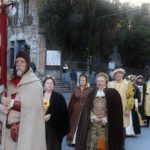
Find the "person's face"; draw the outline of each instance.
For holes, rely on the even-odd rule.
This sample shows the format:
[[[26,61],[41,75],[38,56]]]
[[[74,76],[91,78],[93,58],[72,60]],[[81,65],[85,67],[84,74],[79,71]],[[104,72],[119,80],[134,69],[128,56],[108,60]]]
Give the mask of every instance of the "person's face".
[[[81,76],[80,79],[79,83],[81,87],[82,86],[86,86],[87,85],[87,81],[85,77]]]
[[[116,73],[115,74],[115,79],[118,80],[122,80],[124,75],[122,72],[118,72]]]
[[[99,76],[96,80],[96,82],[97,88],[103,90],[105,87],[106,89],[107,83],[105,77],[101,76]]]
[[[16,68],[17,74],[18,76],[22,76],[26,69],[27,65],[27,64],[24,58],[20,57],[19,56],[16,60]]]
[[[54,90],[54,83],[52,79],[48,79],[45,83],[44,87],[46,91],[50,91]]]
[[[141,78],[139,78],[137,79],[138,83],[143,83],[143,79]]]

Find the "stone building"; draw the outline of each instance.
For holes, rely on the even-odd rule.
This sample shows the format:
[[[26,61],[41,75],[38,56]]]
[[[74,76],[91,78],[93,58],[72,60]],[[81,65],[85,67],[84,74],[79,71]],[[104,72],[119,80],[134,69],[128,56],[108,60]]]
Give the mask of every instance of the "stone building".
[[[32,60],[36,65],[36,67],[38,72],[43,74],[45,71],[45,54],[46,48],[45,46],[46,44],[44,36],[40,33],[39,23],[38,18],[38,13],[37,15],[39,4],[39,0],[18,0],[16,5],[10,6],[8,8],[8,66],[9,68],[13,68],[13,66],[15,58],[17,52],[23,49],[27,49],[30,53],[31,62]],[[7,4],[9,3],[8,1]]]

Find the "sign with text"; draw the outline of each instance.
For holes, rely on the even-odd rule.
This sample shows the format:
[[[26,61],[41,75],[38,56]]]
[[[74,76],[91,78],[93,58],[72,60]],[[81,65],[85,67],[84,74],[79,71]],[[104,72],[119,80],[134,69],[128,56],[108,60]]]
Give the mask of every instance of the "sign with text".
[[[47,50],[46,59],[46,65],[53,66],[61,66],[61,52],[57,50]]]

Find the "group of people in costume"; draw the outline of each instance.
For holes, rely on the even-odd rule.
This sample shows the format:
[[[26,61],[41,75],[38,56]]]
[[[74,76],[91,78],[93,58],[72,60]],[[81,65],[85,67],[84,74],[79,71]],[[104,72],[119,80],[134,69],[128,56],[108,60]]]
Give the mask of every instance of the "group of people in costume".
[[[125,149],[125,136],[135,136],[141,134],[141,126],[149,126],[149,121],[150,103],[149,105],[150,98],[148,97],[149,93],[148,81],[144,84],[144,79],[142,75],[137,76],[133,75],[129,75],[125,78],[125,70],[122,68],[118,68],[113,71],[113,81],[109,81],[109,77],[106,73],[102,73],[97,74],[96,79],[96,84],[95,88],[89,88],[87,85],[88,82],[85,76],[86,82],[85,86],[81,88],[81,82],[78,87],[73,90],[72,94],[68,108],[69,112],[70,127],[70,131],[67,136],[67,141],[68,145],[75,146],[75,150],[98,150],[96,149],[105,150],[121,150]],[[80,104],[84,101],[84,106]],[[146,119],[146,124],[144,124],[144,119]],[[150,84],[150,77],[149,82]]]
[[[30,59],[29,54],[24,51],[20,51],[16,56],[13,72],[8,78],[7,93],[2,95],[0,107],[0,114],[5,115],[5,127],[3,124],[2,150],[62,150],[62,143],[64,136],[66,136],[67,144],[75,147],[75,150],[123,150],[125,147],[125,136],[136,135],[141,133],[140,127],[144,119],[148,120],[146,126],[149,126],[150,112],[150,76],[145,84],[143,76],[135,77],[133,74],[124,79],[125,70],[121,68],[115,69],[113,72],[114,81],[110,81],[108,75],[103,72],[98,73],[95,78],[95,86],[91,88],[88,85],[88,78],[86,74],[81,74],[79,77],[79,86],[75,87],[72,92],[69,104],[67,105],[63,95],[55,91],[56,82],[54,77],[48,75],[43,81],[43,86],[30,67]]]

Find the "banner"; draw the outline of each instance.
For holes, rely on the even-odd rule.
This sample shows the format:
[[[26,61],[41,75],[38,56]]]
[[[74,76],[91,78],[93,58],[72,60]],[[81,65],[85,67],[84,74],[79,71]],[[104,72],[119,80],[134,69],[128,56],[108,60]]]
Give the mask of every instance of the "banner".
[[[7,21],[6,6],[5,4],[1,3],[0,6],[0,85],[3,84],[6,88],[7,78]]]
[[[2,3],[0,3],[0,87],[6,86],[5,87],[6,89],[7,81],[7,18],[6,9],[6,5]],[[6,115],[7,114],[0,113],[0,125],[2,130],[1,131],[1,136],[0,134],[1,142],[1,150],[4,150],[5,137]]]

